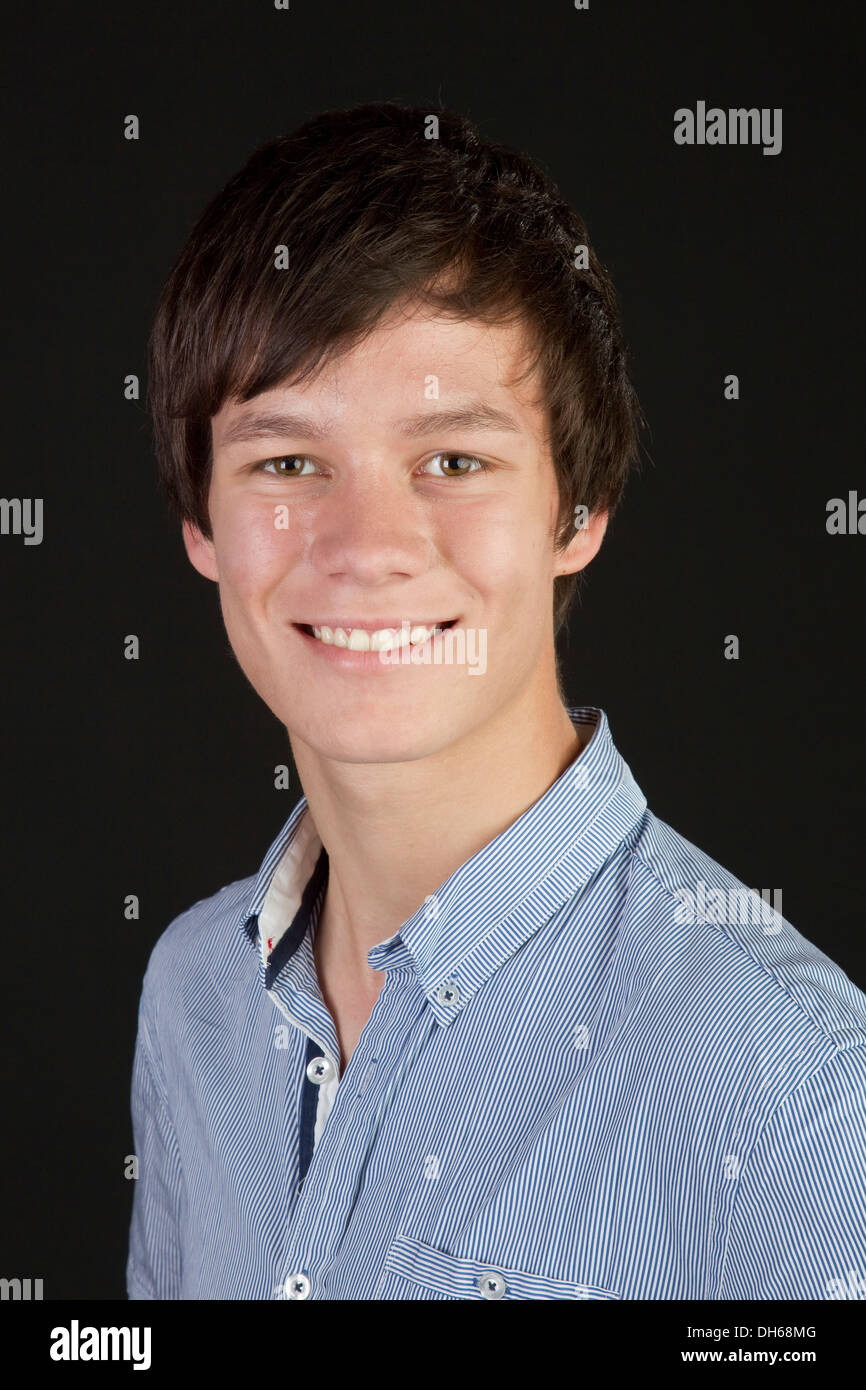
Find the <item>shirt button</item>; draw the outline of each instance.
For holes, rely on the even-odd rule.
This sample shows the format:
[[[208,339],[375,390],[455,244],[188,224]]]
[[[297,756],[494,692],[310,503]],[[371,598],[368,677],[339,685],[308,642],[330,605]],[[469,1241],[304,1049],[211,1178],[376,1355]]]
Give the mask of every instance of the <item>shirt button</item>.
[[[436,998],[441,1004],[450,1005],[456,1005],[459,1001],[459,992],[456,981],[452,978],[442,982],[437,989],[436,994]]]
[[[313,1084],[320,1085],[332,1079],[335,1074],[335,1069],[333,1064],[325,1055],[311,1059],[306,1069],[306,1075]]]
[[[506,1291],[506,1283],[501,1275],[492,1271],[487,1271],[477,1279],[477,1284],[484,1298],[491,1300],[499,1299],[503,1297]]]
[[[285,1290],[287,1299],[305,1299],[309,1297],[311,1287],[309,1278],[304,1273],[295,1273],[288,1276],[285,1282]]]

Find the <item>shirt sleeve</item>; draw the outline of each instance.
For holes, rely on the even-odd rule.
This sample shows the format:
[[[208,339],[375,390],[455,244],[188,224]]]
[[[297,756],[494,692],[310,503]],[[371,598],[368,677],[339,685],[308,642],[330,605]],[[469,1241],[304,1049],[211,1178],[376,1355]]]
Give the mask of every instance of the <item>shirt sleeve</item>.
[[[127,1293],[130,1300],[180,1299],[182,1266],[181,1228],[182,1174],[179,1150],[160,1073],[154,1061],[147,1006],[148,980],[144,980],[133,1066],[131,1097],[134,1149],[138,1162],[138,1176],[135,1181],[126,1272]]]
[[[734,1202],[719,1299],[819,1300],[866,1297],[866,1045],[837,1052],[775,1108],[745,1166]]]

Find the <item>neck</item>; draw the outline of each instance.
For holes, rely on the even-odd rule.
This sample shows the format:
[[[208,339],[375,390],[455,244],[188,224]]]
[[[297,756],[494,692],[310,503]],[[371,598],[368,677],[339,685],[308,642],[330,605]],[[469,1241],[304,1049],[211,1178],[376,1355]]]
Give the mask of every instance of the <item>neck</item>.
[[[293,737],[292,749],[310,813],[329,858],[329,881],[316,935],[316,952],[350,972],[361,985],[374,979],[366,958],[369,948],[393,935],[450,874],[510,825],[547,791],[579,753],[582,744],[554,685],[549,698],[539,700],[537,691],[520,694],[467,736],[431,756],[408,762],[377,764],[334,762]]]

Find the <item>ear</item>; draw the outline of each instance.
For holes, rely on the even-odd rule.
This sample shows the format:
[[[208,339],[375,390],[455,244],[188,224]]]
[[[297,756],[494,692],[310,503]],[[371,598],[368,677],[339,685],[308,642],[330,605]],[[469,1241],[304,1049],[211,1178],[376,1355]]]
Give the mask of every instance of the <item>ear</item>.
[[[557,552],[554,571],[556,576],[575,573],[584,568],[594,558],[601,546],[608,524],[608,511],[593,512],[584,524],[575,530],[574,536],[563,550]]]
[[[182,532],[184,544],[189,560],[196,570],[205,577],[218,582],[219,575],[214,545],[212,541],[205,538],[197,527],[192,522],[184,521],[182,525]]]

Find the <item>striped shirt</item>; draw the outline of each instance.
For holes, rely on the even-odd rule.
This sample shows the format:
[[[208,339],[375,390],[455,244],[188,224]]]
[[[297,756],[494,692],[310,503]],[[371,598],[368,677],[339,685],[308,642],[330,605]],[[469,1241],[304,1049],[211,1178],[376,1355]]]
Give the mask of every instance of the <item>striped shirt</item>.
[[[302,796],[255,876],[232,883],[177,917],[155,943],[144,978],[132,1079],[132,1112],[138,1168],[131,1224],[126,1286],[132,1299],[816,1299],[866,1297],[866,995],[769,903],[655,816],[614,744],[604,710],[579,706],[568,715],[590,734],[584,748],[543,796],[447,879],[394,934],[367,952],[385,981],[342,1078],[336,1029],[317,981],[312,942],[327,883],[328,860]]]

